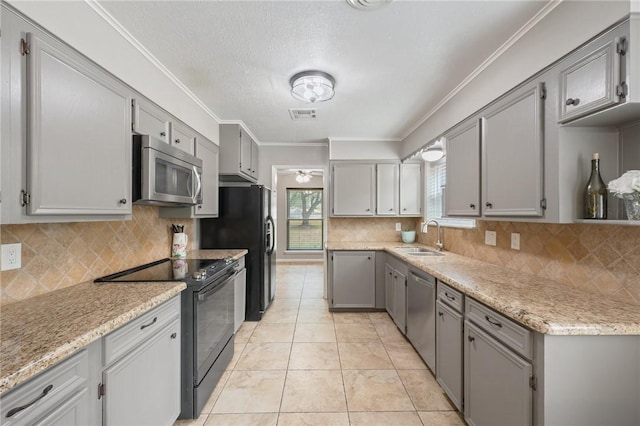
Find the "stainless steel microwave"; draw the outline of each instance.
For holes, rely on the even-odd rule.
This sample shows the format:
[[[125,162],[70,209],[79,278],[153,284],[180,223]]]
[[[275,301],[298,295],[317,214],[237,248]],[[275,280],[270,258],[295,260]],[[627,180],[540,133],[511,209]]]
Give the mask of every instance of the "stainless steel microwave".
[[[159,205],[194,205],[202,203],[202,160],[172,146],[161,140],[145,135],[134,135],[133,140],[133,192],[133,200],[134,204]]]

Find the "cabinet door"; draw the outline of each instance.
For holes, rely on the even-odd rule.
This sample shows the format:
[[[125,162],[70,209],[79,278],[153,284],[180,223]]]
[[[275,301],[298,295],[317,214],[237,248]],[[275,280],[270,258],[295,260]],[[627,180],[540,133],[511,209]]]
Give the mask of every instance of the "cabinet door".
[[[447,175],[445,204],[446,216],[480,216],[480,128],[478,119],[473,119],[457,129],[452,133],[446,136],[446,171]]]
[[[203,200],[202,204],[197,205],[195,209],[195,216],[217,217],[219,213],[219,178],[218,174],[219,160],[219,154],[218,146],[208,140],[201,138],[197,138],[195,155],[203,161],[202,182],[202,188]]]
[[[566,122],[573,119],[618,103],[621,99],[617,94],[616,88],[620,81],[620,58],[617,52],[618,38],[598,48],[560,72],[560,96],[559,100],[560,122]]]
[[[378,164],[376,167],[377,171],[376,176],[376,214],[380,216],[394,216],[398,214],[398,199],[399,177],[399,168],[398,164]]]
[[[234,279],[234,333],[236,332],[245,320],[246,304],[246,268],[243,268]]]
[[[240,130],[240,171],[248,176],[252,176],[252,164],[251,162],[253,146],[253,142],[250,136],[244,131]]]
[[[373,164],[359,163],[348,163],[344,164],[334,164],[332,170],[332,215],[337,216],[372,216],[375,202],[375,169]]]
[[[482,127],[482,182],[484,206],[483,211],[484,216],[542,216],[543,184],[543,127],[544,83],[535,82],[505,98],[484,115]]]
[[[105,395],[103,399],[103,425],[172,425],[180,412],[180,320],[179,318],[155,334],[126,356],[108,368],[103,373],[103,383],[105,387]]]
[[[32,199],[26,208],[29,215],[126,214],[131,213],[131,163],[130,98],[127,89],[105,72],[69,48],[53,40],[34,34],[28,34],[27,38],[31,47],[27,59],[28,89],[27,120],[29,129],[27,143],[28,163],[27,186]]]
[[[407,282],[406,275],[394,269],[393,302],[394,321],[403,334],[406,334],[407,329],[406,324],[406,288]]]
[[[393,307],[394,307],[393,303],[394,289],[393,285],[394,283],[394,270],[389,264],[385,264],[385,306],[386,310],[390,315],[392,319],[394,318]]]
[[[251,152],[251,175],[257,182],[259,170],[259,148],[257,143],[253,140],[252,139]]]
[[[346,251],[344,252],[333,252],[332,257],[333,266],[332,299],[332,305],[336,308],[375,308],[375,252],[362,252]]]
[[[436,305],[437,316],[436,319],[436,378],[458,410],[462,410],[463,382],[463,316],[457,312],[441,302],[437,300]]]
[[[179,124],[176,123],[172,125],[171,132],[171,145],[183,151],[192,155],[198,155],[194,154],[195,150],[196,137],[194,133],[189,129]]]
[[[422,181],[422,168],[421,164],[403,163],[400,167],[400,215],[416,216],[421,214],[422,192],[423,188]]]
[[[418,276],[410,271],[406,288],[407,294],[407,316],[406,323],[407,331],[406,336],[431,370],[435,372],[436,366],[436,352],[435,301],[435,278],[430,276],[424,277]]]
[[[531,364],[517,356],[496,340],[468,321],[465,321],[464,410],[465,419],[468,424],[494,426],[503,425],[507,426],[526,425],[532,425],[532,390],[529,383],[532,375],[532,368]]]
[[[132,129],[135,134],[148,135],[170,144],[171,130],[171,124],[169,116],[159,108],[151,103],[143,99],[132,99]]]

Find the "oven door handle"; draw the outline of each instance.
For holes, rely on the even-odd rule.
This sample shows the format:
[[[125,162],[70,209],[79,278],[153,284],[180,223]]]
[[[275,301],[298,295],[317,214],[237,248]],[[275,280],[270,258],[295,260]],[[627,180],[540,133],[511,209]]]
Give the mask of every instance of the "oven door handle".
[[[233,274],[228,275],[220,284],[216,285],[211,289],[204,292],[200,292],[197,297],[199,301],[205,300],[207,298],[211,295],[215,293],[219,290],[223,288],[228,282],[232,280],[239,274],[239,270],[234,270]]]

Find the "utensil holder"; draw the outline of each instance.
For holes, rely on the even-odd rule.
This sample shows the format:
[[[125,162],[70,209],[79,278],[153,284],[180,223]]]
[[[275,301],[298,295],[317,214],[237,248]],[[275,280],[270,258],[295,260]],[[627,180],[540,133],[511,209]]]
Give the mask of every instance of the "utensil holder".
[[[187,252],[188,235],[185,233],[173,233],[173,239],[171,253],[171,257],[176,258],[186,258]]]
[[[415,240],[416,231],[402,231],[402,241],[405,243],[413,243]]]

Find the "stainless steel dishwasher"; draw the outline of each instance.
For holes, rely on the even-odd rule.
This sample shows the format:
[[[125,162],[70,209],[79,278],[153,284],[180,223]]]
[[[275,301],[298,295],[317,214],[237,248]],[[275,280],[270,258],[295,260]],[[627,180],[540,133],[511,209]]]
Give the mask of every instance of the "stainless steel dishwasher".
[[[407,337],[417,351],[430,369],[435,372],[436,355],[435,350],[436,337],[435,330],[435,317],[436,281],[434,277],[424,273],[419,273],[413,270],[410,270],[407,282]]]

